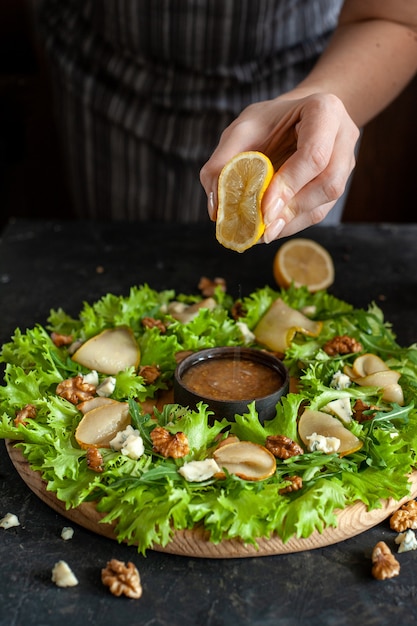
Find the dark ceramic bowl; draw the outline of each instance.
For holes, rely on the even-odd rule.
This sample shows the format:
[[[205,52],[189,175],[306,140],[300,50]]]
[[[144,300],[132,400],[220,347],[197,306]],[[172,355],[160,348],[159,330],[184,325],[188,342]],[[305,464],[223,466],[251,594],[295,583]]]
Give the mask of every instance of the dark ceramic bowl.
[[[225,418],[233,422],[235,415],[247,413],[249,404],[255,401],[255,406],[260,422],[274,418],[276,413],[276,405],[281,397],[289,392],[289,374],[287,369],[279,359],[270,353],[255,349],[235,347],[216,347],[193,353],[177,365],[174,377],[174,401],[179,404],[194,409],[199,402],[205,403],[214,414],[214,420]],[[209,373],[203,371],[202,366],[216,369]]]

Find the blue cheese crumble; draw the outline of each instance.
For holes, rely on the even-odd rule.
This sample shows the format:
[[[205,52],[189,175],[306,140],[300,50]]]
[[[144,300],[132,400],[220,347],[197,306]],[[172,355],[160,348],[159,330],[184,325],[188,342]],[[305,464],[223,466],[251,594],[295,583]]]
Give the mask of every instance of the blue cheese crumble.
[[[351,379],[345,374],[341,371],[337,371],[333,376],[333,377],[330,383],[330,387],[338,390],[342,390],[348,388],[351,384]]]
[[[320,435],[316,433],[313,433],[305,438],[308,440],[308,449],[310,452],[319,451],[323,452],[327,454],[337,452],[339,448],[341,443],[340,439],[333,437],[325,437],[324,435]]]
[[[217,473],[220,472],[220,468],[214,459],[211,458],[200,461],[192,461],[184,464],[178,471],[187,481],[194,482],[202,482],[211,478]]]
[[[142,456],[144,452],[144,444],[139,432],[129,425],[123,431],[119,431],[115,437],[109,443],[112,450],[119,451],[124,455],[134,460],[136,460]]]
[[[410,529],[402,533],[399,533],[395,539],[395,543],[399,545],[398,551],[399,553],[411,551],[417,549],[417,540],[414,532]]]

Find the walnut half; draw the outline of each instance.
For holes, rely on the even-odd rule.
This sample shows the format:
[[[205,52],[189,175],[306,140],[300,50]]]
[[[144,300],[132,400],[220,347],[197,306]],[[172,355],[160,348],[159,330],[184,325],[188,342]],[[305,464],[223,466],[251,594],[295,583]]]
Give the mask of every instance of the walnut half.
[[[165,334],[166,332],[166,327],[164,323],[159,319],[154,318],[150,317],[144,317],[141,322],[143,327],[149,329],[155,328],[159,329],[159,330],[161,334]]]
[[[51,335],[51,339],[55,345],[55,346],[59,347],[67,345],[70,345],[73,341],[73,339],[72,335],[66,335],[60,334],[56,332],[52,332]]]
[[[295,476],[289,476],[285,479],[288,481],[288,485],[280,489],[279,492],[280,495],[285,495],[285,494],[300,490],[302,488],[303,484],[302,478],[299,476],[293,475]]]
[[[88,447],[86,455],[87,467],[93,471],[100,473],[103,471],[103,458],[100,452],[97,448],[93,447]]]
[[[89,383],[85,382],[82,375],[78,374],[77,376],[62,381],[57,385],[56,394],[67,400],[73,404],[76,405],[81,402],[88,400],[94,397],[96,392],[96,387]]]
[[[165,428],[158,426],[152,430],[150,434],[153,444],[153,450],[166,458],[170,457],[173,458],[180,458],[187,455],[190,451],[187,437],[184,432],[179,432],[172,434]]]
[[[153,384],[160,376],[161,372],[158,366],[154,365],[144,365],[140,367],[138,373],[144,380],[144,383],[148,385]]]
[[[36,417],[37,411],[35,406],[31,404],[27,404],[20,410],[16,412],[16,416],[14,420],[14,424],[18,427],[18,424],[26,425],[28,419],[35,419]]]
[[[116,559],[112,559],[108,562],[106,567],[102,569],[101,576],[103,584],[109,587],[111,593],[116,596],[124,595],[130,598],[137,599],[142,596],[142,589],[139,572],[132,562],[125,563]]]
[[[408,529],[417,529],[417,503],[415,500],[411,500],[401,506],[396,512],[394,512],[390,519],[390,528],[398,532],[403,532]]]
[[[336,336],[330,340],[323,346],[323,350],[330,356],[334,356],[353,353],[361,352],[363,349],[362,345],[354,338],[350,337],[346,335]]]
[[[201,292],[204,297],[212,297],[215,293],[216,287],[220,287],[224,293],[226,290],[226,282],[224,278],[218,277],[211,279],[204,276],[200,278],[198,286]]]
[[[380,540],[375,546],[372,553],[372,561],[373,565],[372,570],[372,575],[378,580],[382,580],[399,575],[400,571],[400,565],[396,558],[394,557],[386,543]]]
[[[281,435],[272,435],[267,437],[266,441],[265,446],[275,457],[282,459],[286,459],[290,458],[294,456],[302,455],[304,452],[300,445],[287,436]]]

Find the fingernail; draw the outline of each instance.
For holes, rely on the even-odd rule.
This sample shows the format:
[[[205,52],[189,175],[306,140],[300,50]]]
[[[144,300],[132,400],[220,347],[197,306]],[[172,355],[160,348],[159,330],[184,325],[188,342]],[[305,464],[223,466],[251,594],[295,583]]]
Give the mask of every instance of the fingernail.
[[[210,218],[213,219],[215,211],[214,198],[214,192],[210,192],[208,198],[208,210]]]
[[[277,221],[284,207],[284,202],[282,198],[278,198],[271,206],[267,208],[265,212],[264,219],[266,226],[267,227],[273,223]]]
[[[285,221],[281,218],[279,218],[265,230],[263,237],[266,244],[270,243],[276,239],[283,229],[285,225]]]

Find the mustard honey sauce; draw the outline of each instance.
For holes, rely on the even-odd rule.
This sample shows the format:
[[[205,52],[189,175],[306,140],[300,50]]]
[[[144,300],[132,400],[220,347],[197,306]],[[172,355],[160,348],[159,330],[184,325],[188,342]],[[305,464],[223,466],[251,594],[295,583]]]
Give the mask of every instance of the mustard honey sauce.
[[[187,388],[199,396],[219,400],[244,400],[265,397],[275,392],[283,385],[284,379],[278,371],[258,361],[241,358],[228,357],[219,359],[209,359],[196,363],[182,374],[182,382]]]

